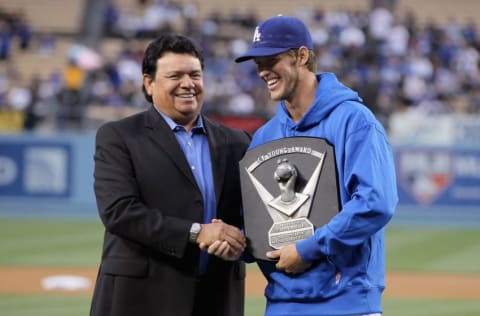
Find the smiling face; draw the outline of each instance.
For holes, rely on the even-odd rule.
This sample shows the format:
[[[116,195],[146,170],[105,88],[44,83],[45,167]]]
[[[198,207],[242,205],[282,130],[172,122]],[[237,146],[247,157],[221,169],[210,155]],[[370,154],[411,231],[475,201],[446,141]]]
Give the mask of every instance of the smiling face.
[[[257,70],[258,74],[265,82],[269,91],[271,99],[275,101],[285,100],[290,101],[294,99],[298,84],[299,78],[299,72],[297,66],[297,58],[288,52],[277,55],[264,57],[260,57],[253,59],[257,66]]]
[[[150,75],[144,75],[143,82],[147,94],[152,96],[153,102],[156,108],[169,117],[178,124],[185,126],[188,131],[195,122],[203,104],[204,92],[203,73],[200,60],[196,57],[192,55],[179,53],[167,52],[160,57],[156,62],[157,70],[153,79]]]

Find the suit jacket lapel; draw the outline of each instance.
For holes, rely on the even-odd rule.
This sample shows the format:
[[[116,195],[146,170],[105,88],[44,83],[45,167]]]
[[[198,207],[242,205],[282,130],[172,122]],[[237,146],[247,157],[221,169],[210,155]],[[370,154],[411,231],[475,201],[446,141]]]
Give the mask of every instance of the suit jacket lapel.
[[[189,167],[188,162],[173,132],[168,125],[159,114],[156,109],[152,106],[149,110],[145,112],[145,124],[147,136],[151,138],[153,142],[159,145],[177,168],[190,180],[194,186],[198,188],[196,181],[192,172]]]
[[[208,139],[212,163],[212,169],[215,191],[216,200],[216,204],[218,205],[220,196],[221,196],[225,173],[226,163],[226,150],[227,150],[225,142],[226,142],[225,134],[221,130],[216,123],[207,118],[204,116],[202,116],[205,127],[207,131]]]

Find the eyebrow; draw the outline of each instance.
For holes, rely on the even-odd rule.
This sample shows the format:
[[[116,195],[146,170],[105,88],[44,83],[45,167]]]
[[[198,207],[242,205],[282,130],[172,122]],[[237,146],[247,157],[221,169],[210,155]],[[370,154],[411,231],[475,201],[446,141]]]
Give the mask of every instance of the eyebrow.
[[[273,65],[278,62],[280,58],[280,54],[277,55],[255,58],[254,61],[257,66],[260,65],[266,65],[270,66]]]
[[[187,71],[179,69],[172,69],[174,70],[169,70],[163,73],[166,75],[177,74],[199,74],[203,73],[202,69],[192,69]]]

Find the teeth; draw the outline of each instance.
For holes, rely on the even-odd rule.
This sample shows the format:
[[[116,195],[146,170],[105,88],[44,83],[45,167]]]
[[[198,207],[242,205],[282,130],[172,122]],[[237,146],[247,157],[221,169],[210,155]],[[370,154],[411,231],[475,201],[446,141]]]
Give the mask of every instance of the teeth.
[[[268,80],[267,83],[268,86],[271,86],[277,83],[278,81],[278,79],[270,79],[272,80]]]

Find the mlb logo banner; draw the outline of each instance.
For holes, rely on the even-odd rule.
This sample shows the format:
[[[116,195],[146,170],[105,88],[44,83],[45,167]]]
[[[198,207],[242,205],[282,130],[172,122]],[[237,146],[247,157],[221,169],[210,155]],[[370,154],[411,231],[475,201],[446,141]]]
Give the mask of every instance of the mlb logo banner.
[[[396,149],[396,162],[400,204],[415,204],[423,206],[470,206],[479,205],[480,201],[480,150],[470,149],[470,150],[451,148],[405,147]]]

